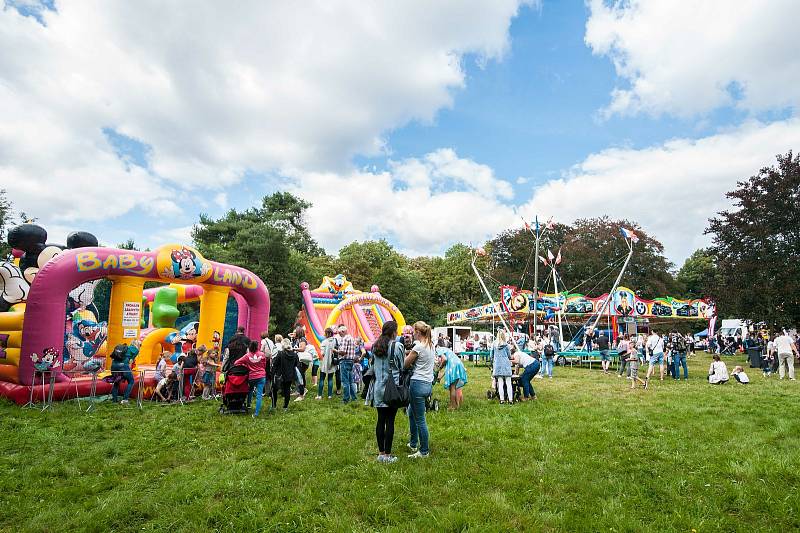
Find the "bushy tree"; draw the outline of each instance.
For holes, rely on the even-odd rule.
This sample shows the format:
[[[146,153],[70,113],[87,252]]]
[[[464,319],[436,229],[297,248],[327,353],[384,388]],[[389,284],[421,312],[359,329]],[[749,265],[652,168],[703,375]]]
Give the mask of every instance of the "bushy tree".
[[[432,317],[426,281],[420,273],[412,268],[409,259],[398,252],[384,240],[377,241],[354,242],[342,248],[333,264],[337,273],[342,273],[360,290],[369,291],[372,284],[377,284],[382,295],[399,307],[408,321],[423,320],[430,321]]]
[[[686,260],[676,276],[676,280],[681,286],[682,294],[689,298],[702,298],[711,296],[718,281],[718,274],[715,257],[709,250],[703,249],[697,250]]]
[[[718,304],[719,312],[724,315],[781,325],[800,324],[800,211],[797,207],[800,200],[800,156],[791,152],[777,156],[777,166],[766,167],[748,179],[737,183],[737,188],[725,195],[733,201],[733,209],[723,211],[710,220],[706,232],[714,236],[711,251],[715,255],[719,275],[713,295]]]
[[[289,332],[295,321],[301,304],[299,284],[313,273],[309,267],[309,259],[322,254],[321,249],[308,232],[303,220],[303,213],[311,205],[287,193],[276,193],[263,199],[261,207],[238,211],[231,209],[222,217],[216,220],[204,214],[192,231],[192,237],[197,247],[204,255],[217,261],[239,265],[251,270],[263,280],[269,289],[271,301],[271,314],[278,332]]]

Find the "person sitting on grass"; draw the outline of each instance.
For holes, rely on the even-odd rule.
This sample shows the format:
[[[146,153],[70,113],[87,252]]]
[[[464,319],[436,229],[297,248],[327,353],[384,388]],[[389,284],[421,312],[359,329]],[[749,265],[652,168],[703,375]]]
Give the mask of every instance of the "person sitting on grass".
[[[534,377],[538,374],[540,367],[540,361],[523,351],[517,350],[512,357],[513,363],[524,369],[520,378],[520,382],[523,390],[523,397],[522,401],[527,401],[530,399],[536,400],[537,396],[531,382]]]
[[[248,378],[249,390],[247,400],[247,406],[250,407],[254,392],[256,397],[256,405],[253,417],[258,417],[260,412],[264,387],[266,380],[266,366],[267,358],[259,349],[260,343],[257,341],[250,341],[247,354],[235,361],[234,366],[245,366],[248,370]]]
[[[460,359],[451,349],[444,347],[437,347],[436,352],[439,359],[439,370],[444,369],[444,377],[442,382],[445,389],[449,390],[450,396],[449,410],[454,410],[459,408],[463,402],[463,393],[462,388],[467,382],[467,374],[463,363]]]
[[[161,402],[169,402],[173,397],[173,384],[176,385],[175,390],[177,390],[177,377],[175,372],[170,372],[168,376],[161,379],[156,386],[154,394]]]
[[[720,360],[720,356],[714,353],[712,362],[709,369],[708,381],[712,384],[725,384],[729,379],[728,370],[726,364]]]
[[[750,382],[749,378],[745,372],[742,366],[736,366],[733,371],[732,374],[736,381],[741,384],[749,384]]]

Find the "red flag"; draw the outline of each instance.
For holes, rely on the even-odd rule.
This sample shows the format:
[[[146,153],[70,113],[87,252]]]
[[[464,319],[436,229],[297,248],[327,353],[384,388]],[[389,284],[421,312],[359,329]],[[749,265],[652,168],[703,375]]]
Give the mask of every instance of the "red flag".
[[[545,228],[551,230],[554,228],[554,224],[553,217],[550,217],[546,223]]]
[[[561,249],[559,249],[557,256],[555,260],[555,264],[558,265],[560,264],[562,260],[561,253]]]
[[[545,265],[548,265],[548,261],[544,258],[545,257],[539,256],[539,260]]]
[[[548,248],[547,255],[548,259],[551,263],[553,261],[555,257],[549,249]]]
[[[479,256],[486,256],[487,254],[487,253],[483,247],[479,247],[475,249],[476,254]]]

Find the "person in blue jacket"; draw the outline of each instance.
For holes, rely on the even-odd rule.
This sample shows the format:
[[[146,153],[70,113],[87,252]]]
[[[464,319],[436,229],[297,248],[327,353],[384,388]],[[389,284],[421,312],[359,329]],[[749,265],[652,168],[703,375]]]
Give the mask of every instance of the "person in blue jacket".
[[[112,360],[111,369],[114,380],[111,393],[113,402],[117,402],[118,400],[120,382],[124,380],[128,383],[123,395],[123,399],[119,402],[122,404],[127,404],[134,385],[134,379],[131,367],[131,362],[135,359],[139,352],[139,348],[142,343],[138,340],[134,340],[130,345],[120,344],[115,347],[111,355]]]

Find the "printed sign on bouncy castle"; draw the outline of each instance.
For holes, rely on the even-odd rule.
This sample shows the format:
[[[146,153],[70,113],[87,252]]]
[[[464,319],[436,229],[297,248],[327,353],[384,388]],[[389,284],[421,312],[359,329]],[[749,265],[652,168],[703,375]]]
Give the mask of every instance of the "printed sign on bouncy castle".
[[[105,270],[118,269],[131,273],[132,275],[145,276],[149,275],[155,264],[154,258],[148,255],[144,255],[129,253],[116,253],[110,252],[105,254],[96,251],[78,252],[75,257],[78,272],[87,272],[100,269]]]

